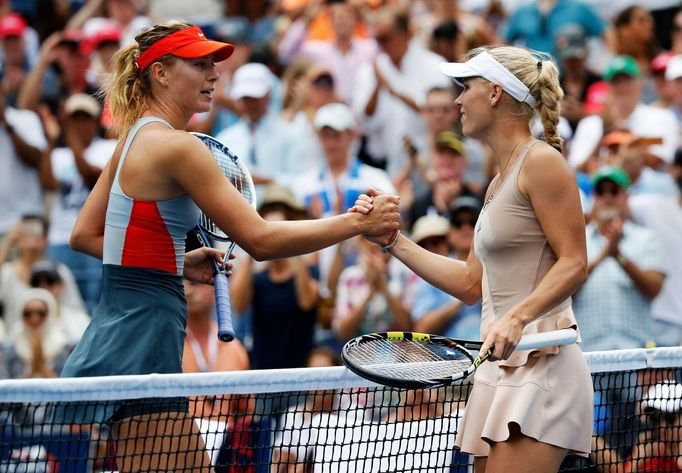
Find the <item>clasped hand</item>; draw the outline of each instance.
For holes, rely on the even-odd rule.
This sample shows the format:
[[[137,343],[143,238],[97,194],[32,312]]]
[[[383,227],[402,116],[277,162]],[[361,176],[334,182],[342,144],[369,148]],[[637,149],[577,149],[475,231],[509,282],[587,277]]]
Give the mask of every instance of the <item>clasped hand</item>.
[[[350,212],[356,212],[365,215],[367,220],[366,225],[367,230],[363,231],[363,235],[370,241],[379,245],[384,246],[388,244],[394,232],[400,229],[399,196],[383,194],[375,189],[370,188],[366,194],[361,194],[355,202],[354,206],[347,210]]]

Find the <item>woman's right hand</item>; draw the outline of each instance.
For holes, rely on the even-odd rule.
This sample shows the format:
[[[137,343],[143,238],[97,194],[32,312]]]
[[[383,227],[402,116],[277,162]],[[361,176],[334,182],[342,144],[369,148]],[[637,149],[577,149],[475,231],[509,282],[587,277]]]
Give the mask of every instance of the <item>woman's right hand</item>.
[[[374,189],[370,188],[367,194],[360,195],[356,201],[354,206],[347,211],[360,213],[365,216],[364,227],[367,228],[361,232],[368,240],[379,245],[386,245],[389,241],[394,232],[400,229],[399,197],[394,195],[389,195],[383,194]]]

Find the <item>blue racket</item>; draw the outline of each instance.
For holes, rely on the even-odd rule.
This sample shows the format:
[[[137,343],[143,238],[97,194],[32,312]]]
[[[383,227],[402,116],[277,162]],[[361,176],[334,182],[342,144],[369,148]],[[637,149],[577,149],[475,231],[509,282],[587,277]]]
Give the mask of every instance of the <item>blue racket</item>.
[[[212,260],[216,272],[214,283],[218,329],[218,338],[224,342],[231,342],[235,337],[232,321],[231,305],[227,275],[225,269],[227,260],[234,249],[236,243],[206,215],[202,211],[199,223],[195,228],[197,238],[203,246],[210,247],[216,241],[229,243],[223,262],[222,267],[216,261]],[[250,174],[244,163],[223,144],[211,136],[194,132],[193,134],[203,142],[208,148],[224,174],[234,186],[251,205],[256,208],[256,196],[254,184]]]

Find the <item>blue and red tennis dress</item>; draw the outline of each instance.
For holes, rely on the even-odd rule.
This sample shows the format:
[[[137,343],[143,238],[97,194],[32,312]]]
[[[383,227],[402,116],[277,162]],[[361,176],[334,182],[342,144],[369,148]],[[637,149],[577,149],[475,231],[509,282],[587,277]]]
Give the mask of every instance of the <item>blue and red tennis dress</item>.
[[[150,117],[141,119],[131,128],[123,148],[110,191],[105,223],[102,279],[103,283],[102,297],[93,314],[92,321],[62,370],[61,377],[73,377],[182,372],[181,364],[186,322],[186,303],[182,281],[186,233],[197,224],[201,212],[187,194],[165,201],[145,201],[128,197],[121,188],[119,178],[129,148],[139,130],[147,124],[156,122],[172,126],[162,119]],[[104,410],[98,408],[95,420],[90,416],[89,421],[107,421],[120,406],[108,404]]]

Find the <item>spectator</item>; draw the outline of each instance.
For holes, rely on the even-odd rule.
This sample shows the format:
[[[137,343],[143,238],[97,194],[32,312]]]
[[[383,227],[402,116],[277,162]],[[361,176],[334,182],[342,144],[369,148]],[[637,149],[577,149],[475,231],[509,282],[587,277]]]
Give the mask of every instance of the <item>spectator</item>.
[[[378,51],[376,41],[355,36],[355,31],[359,16],[355,5],[349,0],[332,2],[328,7],[332,27],[334,34],[333,38],[328,40],[314,40],[304,41],[307,32],[302,22],[295,23],[289,30],[281,43],[279,52],[281,60],[287,64],[300,57],[308,58],[323,65],[331,72],[335,91],[345,103],[350,104],[353,96],[355,80],[358,70],[363,64],[371,63]]]
[[[15,306],[18,302],[17,295],[29,287],[31,272],[35,263],[45,259],[46,241],[46,224],[43,218],[35,216],[24,216],[7,236],[0,247],[0,300],[5,308],[7,330],[11,333],[15,325],[19,320],[18,315],[21,311]],[[65,284],[65,289],[61,296],[61,304],[85,312],[84,304],[80,295],[74,278],[68,267],[60,263],[58,266],[58,270]],[[18,257],[14,260],[8,262],[8,255],[13,249],[17,251]]]
[[[67,342],[66,338],[56,324],[56,302],[52,294],[43,289],[27,289],[18,296],[16,308],[19,312],[12,317],[19,321],[12,329],[9,343],[6,349],[6,359],[9,376],[13,378],[46,378],[58,376],[72,348]]]
[[[464,54],[467,50],[463,36],[460,33],[457,23],[453,20],[445,20],[436,26],[431,34],[430,50],[444,58],[448,62],[457,62]]]
[[[671,42],[671,52],[675,54],[682,54],[682,8],[677,11],[678,12],[674,15],[672,27]]]
[[[661,292],[653,301],[651,307],[651,313],[654,320],[654,339],[659,346],[677,346],[682,344],[682,294],[680,290],[682,286],[682,249],[679,243],[679,238],[682,233],[682,197],[668,197],[657,195],[641,195],[630,197],[629,206],[633,220],[637,223],[646,227],[656,232],[661,240],[665,257],[663,261],[666,277]],[[678,150],[670,172],[682,196],[682,151]]]
[[[429,180],[431,184],[431,188],[416,198],[409,212],[409,222],[415,222],[419,217],[431,213],[435,213],[448,218],[451,205],[461,195],[476,196],[476,192],[464,179],[464,173],[467,167],[467,156],[465,147],[463,142],[454,132],[446,131],[439,134],[436,140],[429,173]]]
[[[631,182],[623,170],[613,167],[602,167],[593,177],[595,193],[591,222],[587,227],[588,280],[574,297],[574,310],[583,338],[582,349],[587,351],[644,347],[654,339],[651,314],[651,301],[660,292],[665,277],[662,250],[659,240],[652,231],[626,220],[628,200],[627,189]]]
[[[236,312],[242,314],[251,306],[253,321],[253,346],[251,354],[251,361],[253,369],[269,369],[303,367],[308,353],[312,349],[318,296],[317,271],[315,267],[309,265],[305,258],[298,257],[268,261],[263,271],[254,273],[254,260],[246,254],[239,263],[231,280],[232,303]],[[264,220],[273,221],[295,220],[305,216],[305,210],[295,199],[293,193],[287,188],[275,184],[271,184],[266,187],[259,211]]]
[[[480,336],[481,310],[480,301],[470,306],[424,281],[420,279],[417,285],[415,296],[415,303],[412,312],[413,331],[443,335],[452,338],[478,340]],[[445,257],[449,256],[452,249],[449,242],[452,238],[450,234],[453,230],[462,233],[467,232],[472,239],[475,220],[465,220],[465,207],[457,208],[458,214],[457,220],[458,228],[451,230],[450,224],[446,218],[436,215],[427,215],[420,218],[415,223],[411,237],[413,241],[429,251]],[[458,260],[465,249],[461,248],[457,253]],[[470,231],[462,231],[462,227],[470,227]],[[468,256],[468,251],[465,252],[464,259]],[[471,240],[467,245],[471,247]]]
[[[604,78],[610,85],[601,114],[588,116],[580,121],[572,141],[568,159],[570,165],[575,168],[579,168],[585,164],[597,148],[603,136],[614,129],[628,130],[640,137],[663,137],[663,142],[659,145],[651,146],[646,158],[647,165],[655,169],[662,165],[671,163],[679,140],[677,122],[672,112],[643,104],[641,100],[643,86],[639,67],[634,59],[628,56],[618,56],[611,61],[604,73]]]
[[[667,89],[669,93],[670,103],[670,109],[675,115],[677,119],[678,129],[681,137],[682,135],[682,54],[671,57],[665,72],[665,78],[667,82]]]
[[[76,93],[87,92],[93,94],[97,91],[88,87],[86,80],[86,72],[89,66],[88,58],[81,49],[81,35],[80,31],[58,31],[46,38],[41,45],[37,62],[26,78],[21,87],[17,104],[18,108],[27,109],[38,111],[42,103],[47,104],[54,113],[59,113],[62,99]]]
[[[44,152],[40,170],[41,183],[44,189],[55,193],[49,214],[51,223],[48,233],[48,256],[67,265],[76,279],[80,293],[86,305],[87,311],[91,312],[99,301],[101,289],[101,261],[82,253],[71,250],[69,240],[80,210],[106,164],[114,153],[117,142],[111,139],[102,139],[98,137],[101,110],[97,100],[86,94],[74,94],[65,101],[61,123],[44,108],[42,115],[48,137],[48,149]],[[56,147],[57,142],[63,137],[65,147]]]
[[[266,184],[274,180],[285,183],[307,167],[306,159],[297,153],[298,136],[291,131],[287,123],[274,113],[268,113],[273,85],[277,79],[264,64],[250,63],[239,68],[235,73],[229,95],[234,101],[239,101],[244,113],[239,122],[221,132],[216,138],[221,141],[246,163],[251,172],[256,184]]]
[[[613,50],[616,55],[633,57],[637,62],[640,69],[645,75],[648,75],[650,63],[658,51],[654,31],[655,24],[652,15],[647,9],[640,6],[635,5],[624,9],[617,14],[613,19],[614,29],[614,41]]]
[[[344,212],[354,205],[355,199],[369,188],[373,187],[386,193],[396,193],[393,185],[385,172],[362,163],[351,151],[356,129],[356,124],[350,108],[342,104],[329,104],[320,108],[315,115],[314,125],[325,155],[323,164],[311,169],[294,182],[293,188],[299,200],[303,202],[310,214],[317,218],[329,216]],[[322,250],[320,257],[320,275],[322,284],[326,285],[327,275],[335,253],[335,248]]]
[[[184,280],[184,288],[187,301],[187,323],[182,362],[182,372],[187,373],[199,373],[242,370],[249,370],[248,354],[240,341],[236,339],[229,343],[220,343],[217,337],[218,326],[214,319],[215,296],[213,286]],[[214,397],[196,397],[191,404],[194,418],[209,418],[225,414],[228,404],[222,396]]]
[[[0,91],[0,147],[2,154],[0,161],[0,240],[17,224],[22,215],[31,214],[39,215],[43,213],[43,198],[37,169],[41,161],[41,152],[46,148],[46,142],[38,115],[28,110],[18,110],[5,104],[5,95]]]
[[[56,301],[56,320],[55,324],[65,336],[68,344],[74,346],[77,344],[90,322],[90,318],[88,314],[76,308],[65,305],[61,302],[65,289],[65,283],[59,271],[59,266],[56,262],[49,260],[37,261],[33,266],[29,283],[31,287],[36,288],[46,289],[52,294]]]
[[[332,326],[339,340],[344,341],[361,334],[391,330],[410,331],[411,324],[409,308],[404,299],[405,291],[403,281],[391,274],[390,261],[391,257],[390,253],[382,253],[380,247],[363,239],[355,239],[360,251],[357,263],[344,269],[339,278],[336,306]]]
[[[561,85],[564,92],[561,109],[562,114],[568,121],[574,131],[578,123],[584,116],[583,104],[586,99],[587,91],[590,85],[600,81],[600,77],[589,70],[586,65],[586,60],[588,55],[587,40],[583,29],[579,25],[567,24],[556,33],[555,42],[555,48],[562,72]]]
[[[103,23],[110,19],[116,23],[121,30],[121,46],[127,46],[133,42],[136,35],[145,28],[153,26],[152,20],[143,14],[140,7],[141,3],[137,0],[92,0],[85,3],[79,11],[71,17],[65,28],[67,30],[82,30],[86,32],[92,32],[98,30]]]
[[[665,75],[667,67],[670,61],[675,55],[668,50],[657,55],[652,61],[650,65],[651,73],[656,95],[656,100],[650,104],[662,108],[669,108],[671,105],[671,100],[668,81],[666,80]]]
[[[353,108],[367,134],[367,151],[375,162],[386,166],[387,171],[392,178],[398,175],[404,168],[409,159],[402,144],[406,136],[415,141],[425,134],[425,124],[418,112],[425,101],[426,93],[434,87],[448,87],[452,85],[447,78],[437,70],[443,58],[410,41],[410,30],[409,17],[400,11],[384,7],[377,15],[375,26],[375,37],[382,51],[372,64],[365,64],[358,72],[353,100]]]
[[[8,105],[15,106],[18,98],[19,89],[31,66],[27,56],[24,35],[27,29],[26,23],[21,16],[14,14],[10,14],[0,18],[0,41],[3,59],[0,62],[0,93],[4,94]]]
[[[588,37],[600,37],[605,31],[604,22],[600,19],[591,6],[575,0],[549,0],[542,2],[533,2],[517,7],[511,14],[504,33],[506,42],[521,45],[531,49],[551,53],[555,53],[555,35],[564,25],[571,24],[580,26]]]
[[[84,47],[90,54],[90,65],[86,73],[86,80],[90,87],[95,89],[99,89],[105,85],[107,77],[111,73],[113,65],[113,58],[120,46],[121,36],[121,29],[114,21],[109,21],[98,26],[98,29],[89,34],[85,31]]]

